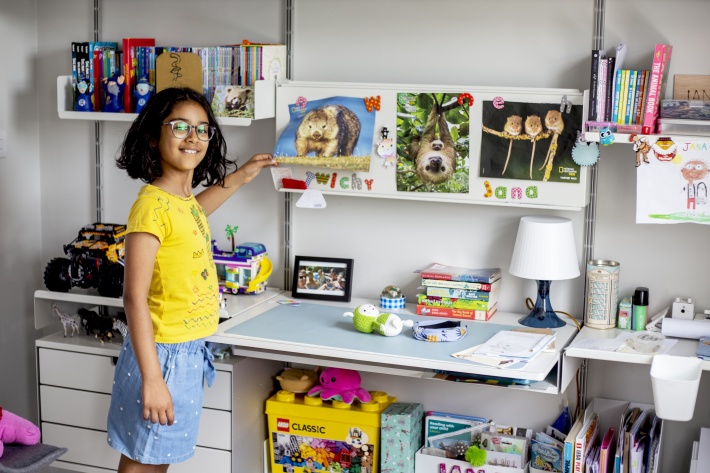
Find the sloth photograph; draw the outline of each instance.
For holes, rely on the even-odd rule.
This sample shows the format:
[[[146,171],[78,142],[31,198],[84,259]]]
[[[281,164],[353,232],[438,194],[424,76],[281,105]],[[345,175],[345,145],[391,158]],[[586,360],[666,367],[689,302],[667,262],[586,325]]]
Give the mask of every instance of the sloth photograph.
[[[447,93],[399,93],[397,103],[397,190],[407,192],[425,192],[468,193],[469,185],[469,112],[468,101],[459,106],[458,99],[459,94]]]
[[[546,103],[501,102],[482,101],[482,128],[480,156],[479,177],[574,183],[580,182],[580,166],[574,162],[571,155],[578,131],[582,122],[582,106],[574,105],[569,113],[560,111],[560,103]]]
[[[278,139],[275,149],[274,156],[278,162],[336,169],[367,171],[369,167],[374,130],[374,121],[375,113],[368,112],[362,98],[342,97],[329,97],[331,98],[310,101],[303,107],[295,104],[289,105],[290,121]]]

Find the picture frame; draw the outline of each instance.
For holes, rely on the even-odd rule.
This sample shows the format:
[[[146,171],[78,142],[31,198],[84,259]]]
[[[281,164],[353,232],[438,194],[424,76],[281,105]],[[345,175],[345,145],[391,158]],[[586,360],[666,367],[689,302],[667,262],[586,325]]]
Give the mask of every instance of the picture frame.
[[[336,258],[296,255],[293,268],[292,291],[292,298],[340,302],[350,302],[353,271],[353,259]]]

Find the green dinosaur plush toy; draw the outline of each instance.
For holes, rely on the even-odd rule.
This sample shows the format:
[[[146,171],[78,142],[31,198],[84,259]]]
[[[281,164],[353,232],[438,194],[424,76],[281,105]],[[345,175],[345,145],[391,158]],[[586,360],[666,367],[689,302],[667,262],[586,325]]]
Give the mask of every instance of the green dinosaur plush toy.
[[[401,320],[396,314],[380,313],[378,308],[371,304],[364,304],[359,306],[352,312],[346,312],[342,316],[348,316],[353,318],[353,324],[358,331],[365,333],[371,333],[376,332],[385,336],[395,336],[402,332],[403,327],[413,327],[413,320]]]

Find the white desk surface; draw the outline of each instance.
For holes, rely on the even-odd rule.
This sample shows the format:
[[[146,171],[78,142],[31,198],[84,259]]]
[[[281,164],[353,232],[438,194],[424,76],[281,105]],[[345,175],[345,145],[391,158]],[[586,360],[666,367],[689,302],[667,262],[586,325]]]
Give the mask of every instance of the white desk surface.
[[[617,329],[609,329],[603,330],[590,328],[585,326],[579,333],[565,350],[565,356],[579,358],[641,364],[651,364],[654,355],[617,352],[608,351],[585,348],[580,346],[590,339],[613,339],[623,332],[628,332],[627,330]],[[698,344],[698,340],[688,339],[676,339],[677,343],[673,346],[668,354],[675,356],[689,356],[694,357]],[[710,370],[710,361],[703,361],[703,370]]]
[[[302,300],[302,305],[285,316],[279,315],[278,323],[274,321],[274,313],[268,312],[279,307],[277,300],[292,298],[290,293],[282,292],[240,312],[220,325],[216,334],[208,340],[233,345],[235,354],[246,356],[314,364],[330,363],[332,367],[339,363],[341,367],[368,366],[370,370],[416,376],[422,370],[438,370],[542,381],[560,360],[562,349],[567,346],[578,330],[570,323],[556,330],[555,351],[538,355],[525,370],[504,370],[482,366],[454,358],[451,354],[481,343],[498,330],[522,326],[517,323],[522,314],[497,313],[488,322],[464,321],[470,331],[461,341],[453,342],[431,343],[415,340],[408,328],[394,338],[362,333],[353,328],[352,319],[342,317],[343,312],[351,311],[360,304],[373,302],[365,299],[354,299],[348,303],[342,303]],[[416,316],[412,303],[404,309],[386,312],[395,313],[404,319],[421,320],[445,320],[441,318]],[[310,304],[333,306],[332,316],[319,314],[317,318],[309,317],[307,310]],[[281,308],[279,314],[285,313]]]

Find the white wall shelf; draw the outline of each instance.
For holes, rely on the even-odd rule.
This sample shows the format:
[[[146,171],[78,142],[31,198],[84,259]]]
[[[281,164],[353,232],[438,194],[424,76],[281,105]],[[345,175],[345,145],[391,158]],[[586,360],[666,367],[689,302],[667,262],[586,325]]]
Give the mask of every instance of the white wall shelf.
[[[611,329],[603,330],[590,328],[585,326],[565,350],[565,357],[596,360],[612,361],[622,363],[645,364],[650,365],[653,360],[653,355],[647,354],[640,354],[617,352],[593,349],[584,347],[588,340],[607,340],[616,338],[619,334],[629,331],[618,329]],[[668,354],[675,356],[687,356],[694,357],[698,344],[698,340],[686,339],[677,339],[677,341]],[[703,370],[710,371],[710,361],[703,361]]]
[[[71,76],[58,76],[57,81],[57,109],[59,118],[64,119],[100,121],[132,122],[138,115],[134,113],[83,112],[73,111],[72,98]],[[218,122],[224,126],[249,126],[253,120],[269,119],[275,117],[275,81],[256,81],[254,88],[254,101],[255,107],[253,119],[246,118],[218,117]]]

